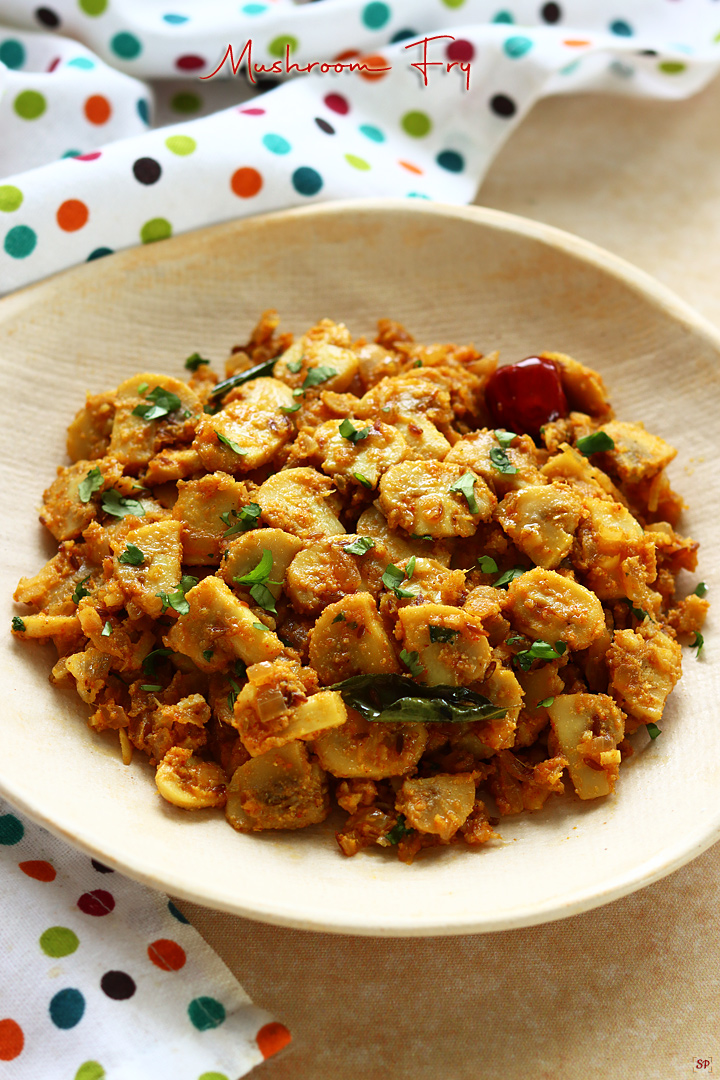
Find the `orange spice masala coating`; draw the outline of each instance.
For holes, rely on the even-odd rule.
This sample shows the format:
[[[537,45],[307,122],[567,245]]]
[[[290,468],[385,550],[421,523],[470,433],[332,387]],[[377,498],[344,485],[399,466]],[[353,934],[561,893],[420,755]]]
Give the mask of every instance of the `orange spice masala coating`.
[[[294,343],[267,311],[246,345],[233,349],[224,373],[236,382],[225,393],[207,361],[196,355],[186,362],[185,378],[142,372],[107,393],[90,395],[68,430],[70,460],[45,493],[41,521],[58,541],[58,554],[38,573],[19,582],[13,632],[19,640],[53,640],[59,653],[51,681],[72,686],[88,705],[93,730],[117,730],[124,763],[139,749],[155,764],[159,795],[187,810],[224,806],[228,822],[241,832],[302,828],[325,820],[333,799],[349,815],[336,837],[346,856],[372,844],[394,849],[406,863],[425,846],[487,843],[502,816],[539,809],[569,783],[581,800],[613,792],[630,735],[645,724],[654,736],[668,696],[681,675],[681,648],[702,626],[708,603],[699,595],[675,598],[675,576],[696,569],[698,544],[674,531],[683,505],[664,472],[676,451],[638,423],[615,420],[601,376],[566,355],[541,354],[555,365],[570,411],[541,430],[542,442],[492,427],[484,392],[498,362],[469,346],[417,344],[400,325],[381,319],[375,342],[353,341],[346,327],[324,319]],[[604,450],[583,452],[588,437],[599,433]]]

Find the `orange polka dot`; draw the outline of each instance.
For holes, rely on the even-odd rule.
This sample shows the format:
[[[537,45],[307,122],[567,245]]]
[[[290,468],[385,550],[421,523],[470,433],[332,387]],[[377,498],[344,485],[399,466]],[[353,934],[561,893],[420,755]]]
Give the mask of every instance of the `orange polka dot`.
[[[421,175],[423,174],[423,170],[416,166],[410,163],[400,159],[397,163],[408,171],[414,174]]]
[[[359,51],[350,49],[342,52],[334,57],[334,62],[340,62],[352,59],[361,55]]]
[[[372,70],[374,68],[390,68],[387,61],[382,55],[372,55],[362,57],[362,62],[370,67],[371,70],[361,70],[358,73],[365,79],[370,81],[382,79],[389,72],[381,70]]]
[[[578,47],[587,46],[591,44],[591,42],[587,40],[577,39],[569,39],[563,41],[563,44],[570,47]]]
[[[262,187],[263,183],[262,177],[256,169],[249,167],[246,167],[236,170],[231,179],[231,188],[236,195],[243,198],[249,198],[258,194]]]
[[[71,199],[64,202],[59,208],[56,215],[57,221],[60,228],[67,232],[73,232],[79,230],[87,223],[89,216],[89,212],[87,206],[80,200]]]
[[[271,1057],[291,1042],[292,1037],[289,1031],[283,1024],[276,1022],[272,1022],[263,1026],[258,1032],[256,1036],[256,1041],[264,1059]]]
[[[164,971],[178,971],[186,964],[186,953],[180,945],[169,939],[158,939],[149,945],[147,949],[148,955],[153,964]]]
[[[19,863],[19,867],[23,873],[29,877],[42,882],[52,882],[56,876],[56,872],[53,866],[49,862],[41,860],[32,860]]]
[[[10,1018],[0,1020],[0,1061],[11,1061],[20,1055],[24,1047],[24,1035],[20,1025]],[[270,1028],[275,1025],[265,1025]],[[264,1027],[258,1036],[263,1033]]]
[[[112,112],[112,108],[110,103],[107,98],[102,95],[92,95],[86,101],[84,107],[85,114],[89,122],[96,125],[103,125],[109,120]]]

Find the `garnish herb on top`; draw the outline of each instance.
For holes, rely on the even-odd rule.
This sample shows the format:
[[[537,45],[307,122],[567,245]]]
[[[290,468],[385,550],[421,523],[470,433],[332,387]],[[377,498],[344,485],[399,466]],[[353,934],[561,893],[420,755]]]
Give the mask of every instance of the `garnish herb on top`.
[[[161,658],[172,655],[172,649],[161,647],[150,652],[143,660],[141,664],[142,669],[145,674],[151,677],[155,675],[155,665]]]
[[[303,364],[303,357],[296,360],[288,361],[286,366],[289,372],[293,374],[298,374],[302,368]]]
[[[104,624],[101,632],[101,636],[110,636],[113,631],[112,625],[109,620],[106,620]]]
[[[22,618],[18,616],[13,616],[12,621],[12,630],[16,632],[24,632],[26,628],[25,624]]]
[[[339,434],[353,444],[356,444],[369,436],[370,432],[370,427],[364,427],[357,430],[348,418],[344,418],[339,425]]]
[[[704,646],[704,637],[700,632],[696,631],[695,633],[694,640],[691,644],[690,647],[697,650],[696,656],[699,658],[701,652]]]
[[[512,464],[505,449],[497,447],[492,447],[489,452],[490,461],[493,467],[501,473],[511,475],[515,474],[519,471],[516,466]]]
[[[589,435],[579,438],[576,443],[576,448],[585,456],[589,456],[597,452],[609,451],[614,449],[615,445],[614,440],[603,431],[597,431]]]
[[[175,394],[159,386],[157,386],[145,396],[152,404],[141,404],[132,410],[132,414],[148,421],[159,419],[181,408],[181,399]]]
[[[708,591],[708,588],[705,582],[700,582],[696,587],[693,594],[701,598],[705,597]]]
[[[77,582],[71,598],[76,605],[79,604],[80,600],[90,595],[90,591],[84,588],[85,583],[92,577],[91,573],[89,573]]]
[[[223,397],[232,389],[237,386],[262,376],[272,376],[277,357],[259,364],[236,373],[230,377],[218,383],[210,392],[209,397],[213,400],[217,400]]]
[[[206,662],[210,662],[214,655],[214,651],[211,647],[207,649],[203,650],[202,654]]]
[[[333,618],[332,622],[333,624],[341,622],[346,621],[345,613],[341,612]]]
[[[239,456],[246,456],[249,451],[240,447],[238,443],[219,432],[215,428],[215,433],[220,443],[226,446]]]
[[[224,538],[251,530],[258,527],[258,520],[261,514],[261,507],[256,503],[252,502],[241,508],[239,511],[234,509],[226,512],[220,515],[221,520],[229,527],[223,534]]]
[[[145,556],[141,549],[132,543],[128,543],[124,552],[118,557],[118,562],[124,565],[136,566],[141,566],[145,560]]]
[[[94,467],[78,485],[78,497],[82,503],[88,503],[92,495],[103,487],[104,479],[100,470],[98,467]]]
[[[279,406],[281,412],[285,414],[291,414],[297,412],[302,406],[302,402],[297,402],[292,405],[288,406],[283,405]]]
[[[322,364],[309,370],[302,384],[303,391],[323,383],[337,375],[336,369]]]
[[[426,669],[419,660],[419,653],[416,651],[409,652],[404,649],[400,651],[400,658],[403,663],[408,669],[413,677],[417,678],[424,674]]]
[[[360,472],[353,472],[354,478],[366,488],[371,489],[374,487],[373,483],[368,479]]]
[[[524,567],[516,566],[511,569],[506,571],[493,583],[493,587],[498,588],[507,588],[510,582],[516,578],[522,576],[528,569]]]
[[[162,601],[163,605],[162,612],[164,613],[168,607],[172,608],[179,614],[184,615],[189,613],[189,604],[185,597],[186,592],[190,591],[198,582],[197,578],[191,575],[184,575],[181,579],[177,589],[173,592],[169,594],[162,591],[156,594]]]
[[[404,815],[399,814],[397,822],[385,835],[383,839],[388,843],[393,846],[398,844],[400,840],[407,836],[412,834],[414,830],[407,827]]]
[[[486,573],[496,573],[498,569],[497,563],[491,556],[480,556],[477,561],[478,561],[481,572]]]
[[[161,684],[141,684],[139,688],[143,691],[151,693],[159,692],[163,689]]]
[[[647,731],[651,739],[654,740],[661,734],[661,729],[653,722],[649,722],[646,726]]]
[[[272,571],[273,563],[273,555],[269,549],[263,549],[262,555],[258,563],[253,570],[234,578],[235,583],[250,586],[250,595],[261,608],[276,615],[275,599],[267,584],[280,584],[280,582],[271,581],[269,576]]]
[[[391,563],[387,567],[382,576],[382,583],[388,590],[393,591],[398,598],[407,598],[414,597],[416,593],[401,587],[402,581],[406,579],[407,573]]]
[[[485,697],[465,687],[445,685],[423,686],[402,675],[392,674],[372,674],[352,677],[329,688],[340,692],[345,704],[357,710],[369,722],[470,722],[483,719],[502,719],[506,714],[507,709],[497,707]]]
[[[547,708],[551,706],[554,701],[554,697],[550,696],[542,700],[537,703],[536,708]]]
[[[461,631],[436,625],[429,625],[429,635],[431,643],[442,643],[453,644]]]
[[[347,553],[357,555],[364,555],[375,546],[375,540],[369,537],[361,536],[350,544],[344,546],[343,550]]]
[[[128,497],[123,497],[116,490],[111,488],[104,492],[101,497],[101,504],[102,510],[106,513],[119,518],[133,515],[138,516],[145,516],[145,509],[139,501]]]
[[[548,661],[559,658],[566,652],[567,648],[566,642],[558,641],[553,645],[538,639],[529,648],[516,654],[514,659],[523,670],[527,671],[537,659]]]
[[[474,489],[477,478],[472,472],[467,471],[457,480],[450,485],[449,491],[461,493],[465,497],[469,510],[471,514],[480,514],[480,508],[476,499]]]
[[[204,358],[197,352],[195,352],[185,360],[184,367],[191,372],[196,372],[201,365],[209,365],[210,361]]]
[[[501,429],[495,429],[494,434],[502,449],[507,449],[517,437],[517,433]]]
[[[228,679],[231,689],[227,697],[227,704],[229,711],[233,711],[235,703],[240,692],[240,688],[237,682],[232,678]]]

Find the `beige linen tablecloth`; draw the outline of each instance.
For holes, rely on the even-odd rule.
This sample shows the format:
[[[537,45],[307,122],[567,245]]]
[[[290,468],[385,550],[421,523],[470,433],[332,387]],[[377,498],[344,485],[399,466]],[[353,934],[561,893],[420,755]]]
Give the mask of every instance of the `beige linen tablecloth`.
[[[720,844],[665,880],[598,910],[544,926],[486,935],[417,940],[359,939],[271,927],[181,903],[184,912],[235,973],[255,1002],[289,1026],[295,1038],[291,1048],[259,1069],[264,1080],[589,1080],[672,1080],[720,1073]],[[680,103],[587,97],[548,100],[538,105],[499,156],[479,194],[477,202],[540,220],[589,238],[649,271],[720,326],[720,81],[699,96]],[[698,1069],[698,1058],[714,1065]]]

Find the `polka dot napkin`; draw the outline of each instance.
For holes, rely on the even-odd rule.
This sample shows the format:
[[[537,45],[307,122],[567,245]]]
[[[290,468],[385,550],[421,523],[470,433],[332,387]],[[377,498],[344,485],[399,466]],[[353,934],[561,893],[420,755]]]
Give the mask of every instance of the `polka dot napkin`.
[[[18,815],[0,800],[0,1077],[10,1080],[235,1080],[291,1041],[287,1029],[253,1006],[238,983],[172,902],[73,850]]]
[[[337,197],[393,196],[470,202],[490,160],[538,96],[587,90],[675,98],[698,91],[720,66],[720,7],[715,0],[620,0],[611,7],[602,0],[369,0],[322,0],[318,2],[207,0],[52,0],[46,6],[23,0],[0,0],[0,159],[0,293],[69,266],[229,218]]]

